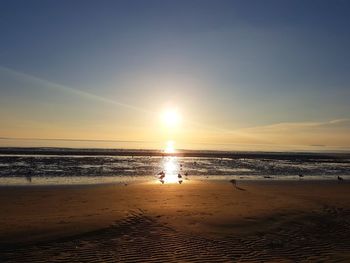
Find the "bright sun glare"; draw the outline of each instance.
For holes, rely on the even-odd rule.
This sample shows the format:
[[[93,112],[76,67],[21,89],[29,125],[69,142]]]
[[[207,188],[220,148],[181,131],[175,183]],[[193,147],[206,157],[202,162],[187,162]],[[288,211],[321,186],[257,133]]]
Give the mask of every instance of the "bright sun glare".
[[[174,142],[172,141],[168,141],[166,144],[165,153],[175,153]]]
[[[164,183],[178,183],[179,179],[178,177],[179,169],[179,164],[176,157],[169,157],[165,159],[164,160],[163,165],[165,173]]]
[[[171,132],[171,133],[175,131],[179,128],[181,121],[181,116],[179,112],[176,108],[170,108],[162,112],[161,118],[163,123],[167,128],[167,132]],[[166,145],[164,151],[166,153],[172,154],[170,153],[175,153],[174,141],[170,140],[166,142]]]
[[[179,125],[181,121],[181,116],[177,109],[169,109],[165,111],[162,116],[162,119],[165,125],[169,127],[175,127]]]

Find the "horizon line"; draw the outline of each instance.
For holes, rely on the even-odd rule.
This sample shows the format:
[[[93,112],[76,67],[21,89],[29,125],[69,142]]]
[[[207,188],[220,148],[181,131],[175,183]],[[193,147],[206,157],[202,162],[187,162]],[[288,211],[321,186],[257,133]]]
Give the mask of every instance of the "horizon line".
[[[21,141],[19,140],[34,141],[55,141],[78,142],[86,142],[109,143],[114,143],[112,142],[119,143],[163,143],[160,141],[134,140],[128,140],[106,139],[85,139],[63,138],[41,138],[29,137],[25,138],[21,137],[0,137],[0,140],[16,140]],[[279,147],[308,147],[312,148],[317,147],[326,149],[327,148],[336,148],[344,150],[350,150],[350,146],[344,146],[322,145],[299,145],[295,144],[291,145],[267,143],[263,144],[264,143],[233,143],[229,142],[225,143],[214,143],[196,142],[191,143],[186,144],[199,145],[228,145],[251,146],[267,146],[274,147],[272,146]],[[65,148],[63,147],[52,147],[55,148]],[[1,148],[5,146],[0,146]]]

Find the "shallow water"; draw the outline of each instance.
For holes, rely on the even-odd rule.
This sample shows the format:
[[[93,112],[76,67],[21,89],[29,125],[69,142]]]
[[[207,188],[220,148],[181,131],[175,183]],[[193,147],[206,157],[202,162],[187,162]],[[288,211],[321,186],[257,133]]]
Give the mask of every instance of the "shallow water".
[[[128,182],[136,180],[157,180],[158,175],[163,170],[165,174],[164,183],[175,182],[185,182],[188,178],[207,179],[225,179],[232,178],[248,180],[252,179],[270,180],[277,179],[297,180],[301,179],[306,180],[318,179],[333,180],[339,175],[346,179],[350,179],[350,160],[346,158],[331,157],[327,158],[321,158],[317,155],[306,158],[300,158],[296,155],[292,157],[271,158],[267,155],[259,158],[245,158],[189,157],[136,156],[121,156],[47,155],[41,155],[1,154],[0,159],[0,185],[53,184],[86,184],[107,183]],[[298,175],[303,175],[302,179]]]

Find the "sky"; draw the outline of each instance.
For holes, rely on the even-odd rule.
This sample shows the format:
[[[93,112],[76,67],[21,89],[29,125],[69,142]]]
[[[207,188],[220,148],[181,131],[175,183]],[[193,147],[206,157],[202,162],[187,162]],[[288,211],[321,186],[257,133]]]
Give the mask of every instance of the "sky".
[[[345,0],[291,1],[283,0],[267,1],[178,0],[80,1],[0,0],[0,146],[35,146],[161,148],[171,139],[177,148],[229,150],[339,150],[350,149],[350,51],[350,2]],[[177,125],[166,126],[162,119],[162,113],[175,109],[182,119]]]

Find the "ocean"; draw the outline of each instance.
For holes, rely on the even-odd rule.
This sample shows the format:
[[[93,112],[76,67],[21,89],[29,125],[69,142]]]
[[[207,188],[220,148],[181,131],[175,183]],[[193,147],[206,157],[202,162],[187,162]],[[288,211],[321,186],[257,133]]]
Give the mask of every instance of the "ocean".
[[[337,180],[338,175],[346,180],[350,179],[350,153],[308,153],[266,152],[227,152],[205,151],[179,151],[175,154],[168,155],[160,151],[152,150],[127,150],[93,149],[40,148],[0,148],[0,185],[80,184],[117,183],[123,183],[132,181],[153,180],[157,181],[162,171],[165,175],[165,183],[172,182],[185,182],[192,179],[209,180],[235,179],[240,180]]]

